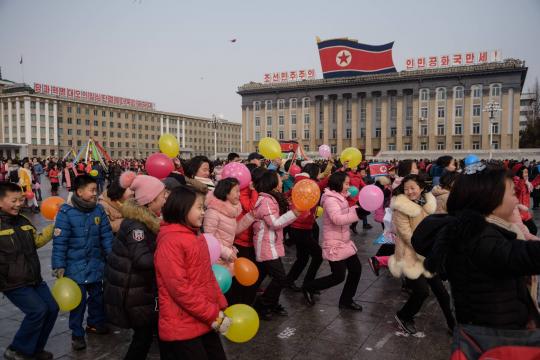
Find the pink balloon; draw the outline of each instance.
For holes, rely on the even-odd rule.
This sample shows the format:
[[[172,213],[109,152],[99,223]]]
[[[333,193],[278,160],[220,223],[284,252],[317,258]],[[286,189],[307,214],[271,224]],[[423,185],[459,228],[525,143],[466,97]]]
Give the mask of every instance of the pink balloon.
[[[204,233],[203,235],[206,241],[208,247],[211,263],[211,264],[215,264],[220,257],[221,253],[221,245],[219,241],[213,235],[208,233]]]
[[[329,158],[331,155],[331,149],[328,145],[324,144],[319,147],[319,155],[324,158]]]
[[[381,189],[374,185],[367,185],[360,190],[359,196],[359,200],[360,206],[364,209],[368,211],[373,211],[381,207],[383,203],[384,199],[384,195]]]
[[[237,162],[231,162],[223,167],[221,174],[221,179],[229,178],[235,178],[239,181],[241,190],[245,188],[250,185],[251,179],[251,174],[248,168],[244,164]]]
[[[146,170],[149,176],[153,176],[159,179],[163,179],[167,177],[174,169],[174,164],[171,158],[166,155],[162,153],[156,153],[151,155],[147,158],[146,165]]]
[[[300,173],[301,172],[301,168],[297,165],[296,164],[292,164],[289,169],[289,175],[293,177]]]

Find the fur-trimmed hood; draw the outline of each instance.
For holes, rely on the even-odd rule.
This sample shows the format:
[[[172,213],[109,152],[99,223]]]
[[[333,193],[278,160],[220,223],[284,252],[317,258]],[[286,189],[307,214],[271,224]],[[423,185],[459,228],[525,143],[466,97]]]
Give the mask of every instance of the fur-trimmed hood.
[[[419,216],[421,213],[422,207],[427,214],[433,214],[436,209],[436,200],[434,196],[430,192],[426,192],[423,194],[427,202],[422,206],[408,199],[407,195],[401,194],[396,196],[392,198],[390,205],[391,209],[399,211],[408,216],[413,218]]]
[[[155,234],[157,234],[159,230],[160,219],[147,208],[148,207],[137,205],[132,198],[124,203],[121,210],[122,216],[126,219],[131,219],[136,220],[144,224]]]
[[[449,194],[450,191],[441,187],[441,186],[438,185],[434,187],[433,188],[431,192],[435,197],[437,197],[443,195]]]

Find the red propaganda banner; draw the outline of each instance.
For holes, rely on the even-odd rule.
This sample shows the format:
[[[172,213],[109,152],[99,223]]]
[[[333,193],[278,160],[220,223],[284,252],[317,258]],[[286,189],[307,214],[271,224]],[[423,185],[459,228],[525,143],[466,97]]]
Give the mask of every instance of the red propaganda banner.
[[[370,174],[372,177],[381,176],[387,176],[388,174],[388,164],[386,163],[374,163],[369,165]]]
[[[318,42],[318,46],[323,75],[323,79],[331,78],[346,77],[370,74],[388,73],[392,73],[396,72],[392,57],[392,52],[393,42],[382,45],[370,45],[359,43],[355,40],[345,39],[331,39]]]

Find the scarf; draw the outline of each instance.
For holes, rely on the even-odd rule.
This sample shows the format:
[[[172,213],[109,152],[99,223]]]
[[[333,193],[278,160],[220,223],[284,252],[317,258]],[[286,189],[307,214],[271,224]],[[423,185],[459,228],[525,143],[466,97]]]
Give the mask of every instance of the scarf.
[[[82,199],[75,193],[74,193],[71,199],[72,205],[77,209],[85,213],[87,213],[91,212],[96,208],[97,204],[97,202],[89,202]]]
[[[415,203],[422,207],[426,204],[427,200],[426,201],[425,196],[423,192],[422,192],[420,197],[416,200],[411,200]]]

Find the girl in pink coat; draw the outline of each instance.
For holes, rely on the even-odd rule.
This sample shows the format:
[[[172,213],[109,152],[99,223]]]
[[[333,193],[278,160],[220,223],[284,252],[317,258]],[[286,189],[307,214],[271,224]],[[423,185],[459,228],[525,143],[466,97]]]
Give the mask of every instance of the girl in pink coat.
[[[279,299],[282,289],[289,286],[290,282],[287,278],[281,259],[285,254],[283,242],[283,229],[295,221],[299,214],[298,210],[288,210],[288,204],[282,193],[282,183],[281,178],[276,171],[266,171],[256,183],[255,188],[259,195],[253,211],[255,219],[253,227],[253,241],[255,249],[256,259],[263,273],[271,277],[271,281],[263,293],[255,302],[255,309],[259,312],[259,317],[265,320],[270,320],[273,315],[288,316],[287,312],[279,303]],[[259,283],[263,280],[261,276]]]
[[[339,300],[339,308],[362,311],[362,306],[353,300],[361,275],[361,264],[357,254],[357,249],[351,238],[349,225],[359,220],[356,210],[356,205],[349,207],[347,196],[350,185],[349,178],[346,173],[336,172],[330,176],[328,186],[321,199],[321,204],[324,210],[322,236],[323,234],[322,246],[323,258],[329,261],[332,274],[309,282],[302,289],[307,302],[311,305],[315,304],[313,293],[337,285],[345,280],[345,276],[348,270],[346,282]]]
[[[238,223],[236,218],[243,212],[240,203],[240,191],[238,179],[232,178],[227,178],[218,182],[213,194],[209,195],[204,221],[204,231],[213,235],[221,242],[221,255],[218,263],[228,268],[233,275],[234,262],[237,257],[237,250],[233,244],[236,235],[250,227],[254,220],[250,213],[243,216]]]

